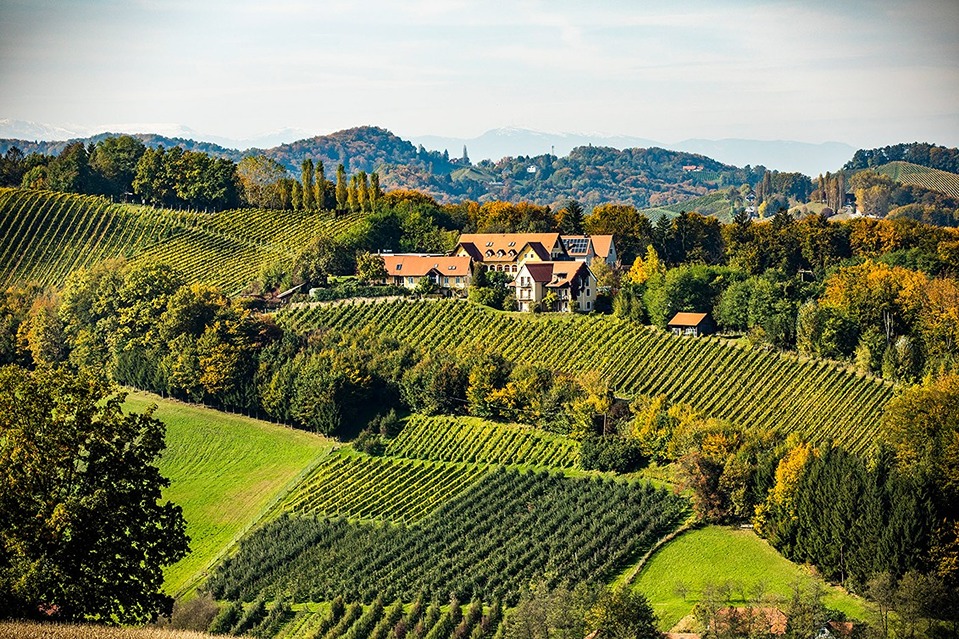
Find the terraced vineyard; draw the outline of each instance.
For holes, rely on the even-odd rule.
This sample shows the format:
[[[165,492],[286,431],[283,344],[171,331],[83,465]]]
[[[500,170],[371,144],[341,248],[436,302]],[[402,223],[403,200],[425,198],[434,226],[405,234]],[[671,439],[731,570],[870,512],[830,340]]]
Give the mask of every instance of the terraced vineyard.
[[[828,362],[738,347],[717,338],[699,339],[678,337],[609,316],[533,316],[498,312],[460,301],[403,301],[292,309],[279,314],[279,322],[300,331],[323,327],[354,330],[370,327],[426,349],[493,348],[516,362],[536,352],[542,365],[573,372],[595,369],[606,375],[620,397],[663,393],[673,400],[684,402],[707,414],[745,425],[766,426],[782,433],[797,432],[816,443],[832,440],[854,452],[866,452],[875,438],[882,409],[894,392],[891,385],[873,378],[865,378]]]
[[[112,203],[101,197],[16,189],[0,189],[0,286],[32,281],[45,285],[58,285],[73,271],[91,266],[101,260],[122,257],[134,261],[164,262],[178,268],[192,281],[218,285],[230,294],[255,278],[263,264],[282,259],[289,259],[319,233],[340,235],[361,220],[360,214],[338,217],[329,212],[302,213],[246,209],[207,214]]]
[[[409,419],[398,437],[387,446],[387,454],[399,457],[455,462],[473,462],[503,464],[522,464],[543,465],[561,468],[570,468],[576,465],[578,457],[578,445],[572,440],[539,431],[523,426],[498,424],[471,417],[428,416],[414,415]]]
[[[474,465],[429,462],[361,456],[344,452],[332,455],[311,473],[284,502],[282,509],[301,515],[341,516],[353,519],[376,519],[402,523],[413,523],[445,501],[466,489],[484,474],[485,468]]]
[[[289,593],[296,602],[328,601],[337,596],[369,603],[377,599],[411,601],[419,592],[443,600],[454,594],[461,602],[475,598],[515,603],[520,585],[542,578],[551,586],[587,581],[607,582],[680,524],[689,512],[686,499],[647,484],[602,478],[573,479],[559,473],[517,471],[498,466],[456,497],[445,502],[411,526],[377,525],[336,518],[280,517],[245,538],[237,554],[221,563],[207,584],[217,599],[251,600],[260,593]]]
[[[925,188],[943,193],[955,198],[959,198],[959,175],[945,171],[901,161],[894,161],[874,169],[880,173],[886,175],[895,181],[905,184],[920,186]]]

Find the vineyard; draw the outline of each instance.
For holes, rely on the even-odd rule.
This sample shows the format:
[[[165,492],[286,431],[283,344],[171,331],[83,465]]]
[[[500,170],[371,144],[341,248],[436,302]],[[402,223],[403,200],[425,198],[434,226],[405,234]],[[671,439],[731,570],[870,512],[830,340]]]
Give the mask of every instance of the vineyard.
[[[578,457],[578,444],[572,440],[519,425],[503,425],[475,418],[442,416],[430,417],[415,415],[408,419],[399,436],[390,443],[386,451],[391,456],[451,462],[542,465],[560,468],[570,468],[576,465]]]
[[[436,350],[494,348],[509,360],[522,361],[535,352],[541,365],[572,372],[597,370],[604,374],[620,397],[664,394],[674,401],[686,402],[706,414],[749,426],[765,426],[782,433],[797,432],[815,443],[832,440],[855,452],[865,452],[875,439],[882,409],[893,393],[892,386],[874,378],[865,378],[829,362],[742,348],[716,338],[698,339],[678,337],[609,316],[550,317],[503,313],[459,301],[401,301],[376,304],[352,304],[323,308],[301,308],[283,312],[278,319],[285,325],[301,332],[320,327],[354,330],[371,327],[422,348]]]
[[[136,262],[160,262],[170,264],[183,272],[190,281],[216,285],[231,293],[253,281],[263,264],[290,259],[317,234],[341,235],[361,219],[359,215],[337,217],[329,212],[302,213],[246,209],[211,213],[185,212],[114,203],[101,197],[16,189],[0,189],[0,286],[34,281],[43,285],[59,285],[73,271],[89,267],[102,260],[121,257]]]
[[[358,602],[345,603],[335,599],[328,612],[299,611],[276,635],[276,639],[338,639],[342,637],[352,639],[386,639],[404,636],[409,639],[489,639],[495,636],[503,619],[503,609],[498,601],[486,607],[479,599],[462,606],[457,600],[442,606],[438,600],[429,602],[422,595],[406,607],[400,599],[391,604],[378,600],[366,606]]]
[[[955,198],[959,198],[959,175],[937,169],[900,161],[895,161],[876,168],[876,171],[889,177],[893,180],[903,184],[920,186],[935,191],[943,193]]]
[[[572,479],[558,473],[517,471],[501,467],[488,471],[482,479],[411,526],[356,523],[342,518],[280,517],[245,538],[237,554],[218,566],[207,585],[217,599],[251,600],[263,593],[270,597],[287,592],[297,601],[328,601],[338,596],[369,603],[379,597],[411,601],[422,591],[428,596],[444,599],[452,594],[462,601],[475,598],[515,603],[520,585],[541,578],[551,586],[589,581],[607,582],[678,525],[687,516],[687,504],[683,498],[643,483],[618,481],[606,478]]]
[[[415,522],[443,502],[465,489],[480,478],[486,472],[480,466],[371,457],[341,452],[332,455],[312,472],[284,501],[282,509],[301,515],[323,515],[369,520],[375,519],[407,524]]]

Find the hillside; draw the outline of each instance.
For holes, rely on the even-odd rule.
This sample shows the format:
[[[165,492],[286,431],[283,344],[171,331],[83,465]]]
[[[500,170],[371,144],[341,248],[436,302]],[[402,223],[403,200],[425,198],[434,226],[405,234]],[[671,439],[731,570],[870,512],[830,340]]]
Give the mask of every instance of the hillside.
[[[609,316],[544,317],[505,313],[461,302],[398,302],[287,310],[278,315],[279,322],[301,332],[326,327],[356,331],[368,327],[426,349],[481,348],[494,349],[511,361],[524,361],[533,352],[545,366],[573,372],[599,369],[620,396],[666,394],[671,400],[684,402],[705,413],[745,425],[765,427],[786,434],[795,431],[817,443],[832,439],[855,452],[865,452],[875,439],[882,407],[892,396],[892,386],[877,380],[862,377],[830,363],[738,347],[717,339],[690,339],[673,336]]]
[[[918,186],[950,196],[954,198],[959,198],[959,174],[902,161],[895,161],[873,168],[876,172],[888,176],[893,180],[902,184]]]
[[[704,195],[721,187],[755,182],[762,174],[761,168],[742,169],[696,154],[653,147],[620,149],[597,146],[577,146],[562,158],[551,154],[509,156],[494,162],[486,160],[474,165],[461,158],[451,158],[448,153],[418,147],[381,127],[363,126],[264,149],[232,150],[213,144],[147,134],[134,135],[148,146],[181,147],[236,161],[247,155],[262,154],[279,162],[294,176],[298,176],[303,159],[324,162],[327,178],[332,178],[338,164],[343,164],[348,174],[363,171],[380,173],[383,188],[421,189],[443,203],[465,199],[518,201],[525,200],[544,205],[552,205],[573,197],[589,207],[605,202],[625,202],[639,207],[675,203],[693,197]],[[0,140],[0,154],[15,146],[25,153],[59,154],[69,142],[34,142],[18,140]],[[112,134],[101,134],[80,140],[85,144],[98,142]]]
[[[112,203],[101,197],[14,189],[0,189],[0,286],[20,283],[61,284],[72,271],[91,266],[101,260],[121,257],[133,261],[168,263],[184,273],[189,281],[217,285],[230,294],[248,285],[264,265],[278,261],[288,261],[318,233],[338,235],[359,221],[360,215],[337,217],[329,212],[303,213],[246,209],[207,214]]]
[[[164,399],[148,393],[136,392],[127,396],[125,410],[142,412],[151,405],[158,405],[154,415],[166,425],[167,449],[159,462],[161,473],[171,481],[163,496],[182,507],[190,539],[191,553],[165,571],[165,590],[178,595],[194,585],[222,552],[260,518],[272,503],[286,492],[301,474],[332,448],[333,442],[311,434],[245,417]]]

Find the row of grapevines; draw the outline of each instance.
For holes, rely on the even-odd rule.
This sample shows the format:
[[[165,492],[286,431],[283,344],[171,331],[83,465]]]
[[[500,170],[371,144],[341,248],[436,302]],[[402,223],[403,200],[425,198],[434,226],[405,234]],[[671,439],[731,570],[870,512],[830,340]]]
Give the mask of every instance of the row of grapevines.
[[[243,539],[237,554],[221,563],[207,584],[217,598],[249,600],[261,591],[288,592],[297,601],[327,601],[337,596],[369,603],[378,597],[409,600],[421,591],[431,597],[515,601],[521,584],[542,579],[550,588],[584,581],[607,582],[679,525],[688,513],[686,499],[644,483],[596,477],[575,479],[553,472],[524,472],[496,466],[479,481],[411,526],[376,525],[337,518],[280,517]]]
[[[684,402],[708,414],[750,426],[766,427],[784,433],[796,432],[815,442],[834,440],[856,453],[865,451],[876,436],[883,407],[892,396],[894,387],[880,380],[859,375],[833,363],[740,347],[719,338],[682,338],[610,316],[536,316],[500,312],[459,301],[402,301],[372,304],[352,304],[285,311],[277,319],[294,330],[303,331],[323,327],[354,330],[370,327],[427,350],[463,348],[493,349],[512,361],[536,360],[555,369],[572,372],[600,370],[620,396],[664,394],[674,401]]]
[[[210,214],[168,210],[136,205],[116,204],[100,197],[20,189],[0,189],[0,285],[29,282],[58,285],[74,270],[89,267],[102,260],[120,257],[167,263],[183,271],[189,280],[217,285],[231,293],[248,284],[265,263],[289,260],[318,234],[341,235],[363,219],[359,214],[338,217],[330,212],[301,213],[247,209]]]
[[[397,637],[413,639],[489,639],[495,636],[503,619],[503,610],[500,601],[487,606],[477,599],[463,606],[457,600],[443,606],[438,600],[429,602],[421,595],[408,606],[400,599],[388,605],[381,598],[366,606],[360,602],[342,603],[341,599],[334,601],[327,613],[301,611],[277,633],[276,639],[390,639]]]
[[[400,434],[387,447],[387,454],[400,457],[456,462],[472,462],[503,464],[529,464],[568,468],[575,466],[578,458],[578,446],[573,440],[535,430],[527,426],[499,424],[475,418],[442,416],[428,417],[419,414],[408,419]]]
[[[884,174],[901,183],[919,186],[959,198],[959,175],[946,171],[905,162],[895,161],[879,167],[877,171]]]
[[[471,465],[361,456],[343,452],[332,454],[284,500],[283,509],[298,514],[318,514],[351,518],[411,523],[421,518],[439,505],[477,481],[486,472],[482,467]]]

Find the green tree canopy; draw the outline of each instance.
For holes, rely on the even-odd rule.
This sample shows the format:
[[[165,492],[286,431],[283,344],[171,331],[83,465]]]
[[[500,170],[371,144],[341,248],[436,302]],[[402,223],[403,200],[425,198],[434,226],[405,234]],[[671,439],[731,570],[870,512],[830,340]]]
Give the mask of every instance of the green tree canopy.
[[[160,503],[161,489],[168,484],[154,464],[164,448],[164,425],[149,414],[124,414],[121,409],[123,398],[93,380],[47,369],[32,372],[13,366],[0,369],[0,616],[27,617],[53,617],[64,620],[88,620],[109,623],[142,623],[171,612],[172,598],[162,593],[163,568],[183,557],[189,549],[181,509],[170,502]]]

